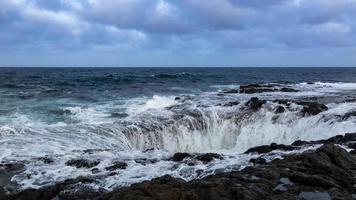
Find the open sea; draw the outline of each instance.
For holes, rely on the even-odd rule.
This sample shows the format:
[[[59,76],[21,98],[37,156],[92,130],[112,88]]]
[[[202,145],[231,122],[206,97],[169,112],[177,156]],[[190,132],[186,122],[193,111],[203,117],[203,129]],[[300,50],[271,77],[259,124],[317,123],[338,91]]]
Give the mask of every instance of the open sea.
[[[167,174],[189,180],[224,171],[239,170],[249,165],[249,160],[256,155],[241,154],[249,148],[274,142],[285,144],[289,144],[296,140],[316,140],[356,131],[356,116],[347,113],[356,112],[356,68],[0,68],[0,163],[21,162],[26,165],[26,170],[12,179],[18,190],[26,188],[37,188],[80,176],[95,176],[98,180],[90,186],[108,190],[161,176]],[[215,161],[209,164],[199,163],[192,165],[188,163],[174,163],[168,159],[176,152],[187,152],[192,153],[215,152],[223,155],[224,159]],[[315,115],[305,116],[300,114],[303,107],[291,102],[283,113],[275,113],[276,108],[280,105],[276,99],[317,101],[326,105],[328,109]],[[238,93],[240,85],[261,84],[273,86],[276,91],[265,91],[257,93]],[[94,173],[93,169],[75,168],[65,163],[72,159],[84,159],[99,162]],[[253,96],[267,101],[260,110],[254,111],[246,108],[247,103]],[[105,168],[116,161],[122,161],[128,164],[128,168],[118,170],[116,174],[109,174]],[[290,152],[274,152],[274,154],[266,155],[266,159],[272,159]],[[42,158],[48,158],[53,162],[43,162]],[[280,91],[281,87],[295,90]]]

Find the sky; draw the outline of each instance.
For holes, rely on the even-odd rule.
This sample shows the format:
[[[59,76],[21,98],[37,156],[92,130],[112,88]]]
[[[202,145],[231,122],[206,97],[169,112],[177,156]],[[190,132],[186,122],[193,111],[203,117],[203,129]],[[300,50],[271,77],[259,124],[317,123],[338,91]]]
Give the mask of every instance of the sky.
[[[39,67],[188,67],[310,67],[316,66],[323,67],[356,66],[356,0],[0,0],[0,66]]]

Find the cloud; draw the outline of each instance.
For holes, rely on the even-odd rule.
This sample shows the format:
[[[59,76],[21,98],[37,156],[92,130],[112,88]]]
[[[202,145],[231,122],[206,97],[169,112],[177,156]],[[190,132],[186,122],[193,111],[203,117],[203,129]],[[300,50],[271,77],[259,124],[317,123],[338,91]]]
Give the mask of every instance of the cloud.
[[[184,55],[188,52],[193,55],[233,55],[244,50],[249,51],[284,52],[300,50],[302,52],[312,49],[339,48],[356,48],[356,24],[354,20],[356,16],[356,0],[248,0],[212,0],[206,1],[198,0],[69,0],[1,0],[0,5],[0,53],[4,56],[9,53],[33,53],[46,54],[56,52],[68,53],[82,51],[88,51],[106,54],[107,52],[129,54],[133,52],[144,55],[150,54],[159,55]]]

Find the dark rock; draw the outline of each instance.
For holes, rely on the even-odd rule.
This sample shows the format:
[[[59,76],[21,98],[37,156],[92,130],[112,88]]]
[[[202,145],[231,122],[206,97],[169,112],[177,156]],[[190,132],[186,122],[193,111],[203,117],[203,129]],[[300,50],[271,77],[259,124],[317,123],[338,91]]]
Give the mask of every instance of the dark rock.
[[[256,97],[252,97],[246,104],[247,107],[248,105],[251,109],[256,110],[257,110],[262,107],[262,105],[266,103],[266,101],[264,100],[260,100]]]
[[[113,171],[119,169],[126,169],[127,165],[125,162],[116,161],[118,162],[114,162],[113,165],[110,166],[105,168],[105,169],[109,171]]]
[[[171,160],[175,161],[176,162],[180,162],[186,158],[188,157],[192,157],[190,154],[186,153],[175,153],[172,158]]]
[[[297,90],[292,88],[288,88],[284,87],[285,88],[281,88],[280,91],[283,92],[300,92]]]
[[[285,108],[282,106],[278,106],[275,110],[276,115],[277,114],[285,112]]]
[[[328,107],[326,105],[317,103],[318,102],[297,102],[297,104],[302,105],[303,105],[303,108],[301,112],[304,115],[316,115],[324,111],[328,110]]]
[[[211,162],[212,160],[217,159],[222,159],[222,156],[218,154],[214,153],[205,153],[207,154],[198,155],[196,158],[196,159],[201,161],[205,163]]]
[[[267,162],[266,159],[262,158],[263,157],[259,157],[255,159],[250,159],[250,163],[251,162],[255,164],[265,164]]]
[[[143,164],[141,165],[153,164],[159,161],[156,159],[148,159],[144,158],[142,159],[135,159],[135,162],[138,163]]]
[[[248,85],[241,85],[240,88],[239,92],[241,93],[252,94],[256,93],[271,92],[276,91],[278,90],[274,88],[270,85],[263,85],[255,84],[252,84]]]
[[[97,174],[101,171],[97,168],[94,168],[90,171],[94,174]]]
[[[301,172],[292,172],[294,173],[290,174],[289,178],[292,182],[299,183],[303,185],[305,185],[315,187],[320,187],[326,189],[332,188],[333,187],[337,187],[337,185],[331,181],[325,179],[320,176],[316,175],[311,175],[305,174]]]
[[[352,117],[356,117],[356,111],[351,111],[353,112],[349,112],[342,116],[341,115],[342,120],[346,120]]]
[[[295,149],[297,148],[292,146],[286,145],[273,143],[269,145],[264,145],[256,147],[251,148],[246,151],[245,153],[257,153],[259,154],[268,153],[274,150],[290,151]]]
[[[96,166],[101,162],[99,161],[92,161],[84,159],[73,159],[68,161],[67,160],[66,165],[71,166],[78,168],[91,168]]]

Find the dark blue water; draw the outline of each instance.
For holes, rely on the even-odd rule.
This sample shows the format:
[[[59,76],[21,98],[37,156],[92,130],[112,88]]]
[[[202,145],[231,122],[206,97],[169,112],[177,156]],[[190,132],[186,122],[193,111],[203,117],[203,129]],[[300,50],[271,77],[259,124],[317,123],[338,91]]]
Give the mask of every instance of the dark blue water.
[[[352,82],[356,80],[356,68],[0,68],[0,89],[3,91],[11,91],[15,99],[39,99],[37,100],[52,98],[71,98],[84,101],[99,101],[112,98],[129,98],[143,95],[164,94],[171,94],[212,90],[211,85],[247,84],[252,83],[289,83],[312,82]]]

